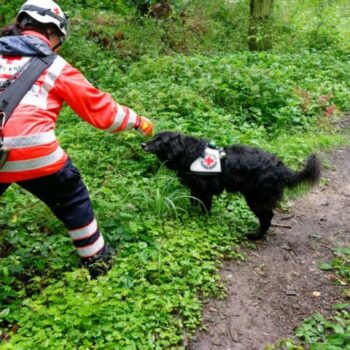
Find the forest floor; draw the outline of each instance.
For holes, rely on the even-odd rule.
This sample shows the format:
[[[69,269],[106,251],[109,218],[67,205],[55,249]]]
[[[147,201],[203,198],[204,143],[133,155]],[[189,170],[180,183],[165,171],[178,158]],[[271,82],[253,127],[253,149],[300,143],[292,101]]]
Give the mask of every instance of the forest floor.
[[[246,260],[240,263],[236,261],[225,262],[221,272],[227,291],[226,300],[209,300],[206,304],[203,316],[205,331],[198,332],[188,346],[188,350],[263,350],[266,344],[272,344],[283,338],[292,337],[294,329],[306,318],[317,312],[327,316],[333,312],[332,306],[343,300],[342,286],[334,284],[335,275],[328,271],[323,271],[318,268],[319,264],[330,261],[334,257],[333,249],[340,246],[349,245],[350,237],[350,148],[344,147],[330,152],[320,154],[324,166],[321,183],[303,196],[288,201],[289,212],[276,213],[273,221],[274,225],[270,230],[266,240],[257,242],[256,249],[245,249]],[[342,130],[348,134],[350,130],[350,116],[347,116],[340,124]]]

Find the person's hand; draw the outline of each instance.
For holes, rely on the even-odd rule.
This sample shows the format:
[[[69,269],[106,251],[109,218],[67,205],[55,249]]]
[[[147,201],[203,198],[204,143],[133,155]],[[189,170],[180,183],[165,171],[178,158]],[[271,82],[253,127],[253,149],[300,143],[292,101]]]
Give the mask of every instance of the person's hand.
[[[153,134],[153,123],[147,118],[143,116],[139,116],[135,126],[134,128],[140,133],[145,136],[152,136]]]

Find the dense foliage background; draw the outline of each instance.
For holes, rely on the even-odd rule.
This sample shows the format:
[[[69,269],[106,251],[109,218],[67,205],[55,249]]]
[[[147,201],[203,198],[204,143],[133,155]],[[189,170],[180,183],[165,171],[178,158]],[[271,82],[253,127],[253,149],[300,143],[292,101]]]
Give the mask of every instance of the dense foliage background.
[[[215,201],[212,217],[200,217],[188,207],[188,194],[172,173],[168,172],[150,155],[144,154],[140,147],[141,137],[132,132],[108,136],[83,122],[66,107],[57,126],[57,134],[62,144],[81,171],[90,191],[96,214],[105,237],[118,251],[117,261],[108,276],[91,281],[86,271],[79,268],[77,256],[65,230],[44,205],[14,185],[0,200],[0,327],[0,349],[128,349],[183,349],[189,335],[200,325],[202,304],[206,297],[225,295],[217,273],[224,258],[244,259],[238,252],[239,244],[245,244],[244,233],[257,224],[241,197],[225,194]],[[350,5],[347,0],[276,0],[272,26],[273,48],[270,52],[247,52],[249,9],[249,0],[172,1],[172,15],[159,19],[138,13],[135,1],[89,0],[57,1],[71,15],[70,35],[60,54],[77,67],[97,86],[112,93],[116,100],[151,118],[155,123],[156,130],[173,129],[215,140],[220,145],[240,142],[259,146],[276,153],[290,166],[299,167],[307,154],[318,149],[337,145],[345,141],[333,132],[332,121],[350,106],[349,24]],[[12,21],[22,1],[18,0],[6,1],[0,0],[0,22],[4,24]]]

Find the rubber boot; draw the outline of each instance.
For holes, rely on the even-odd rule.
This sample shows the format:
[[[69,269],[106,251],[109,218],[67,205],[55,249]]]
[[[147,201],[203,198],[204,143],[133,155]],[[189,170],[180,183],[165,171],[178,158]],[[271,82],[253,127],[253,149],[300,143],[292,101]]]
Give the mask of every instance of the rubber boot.
[[[104,248],[101,251],[91,258],[82,260],[82,266],[88,269],[92,279],[96,279],[98,276],[106,274],[109,271],[113,264],[115,256],[115,252],[113,248],[105,244]]]

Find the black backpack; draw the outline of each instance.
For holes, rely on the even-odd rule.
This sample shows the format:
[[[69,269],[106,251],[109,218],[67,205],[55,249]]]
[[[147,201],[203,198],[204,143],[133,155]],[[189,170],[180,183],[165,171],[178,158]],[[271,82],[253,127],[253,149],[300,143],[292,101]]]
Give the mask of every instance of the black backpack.
[[[4,139],[3,128],[11,116],[14,110],[26,94],[32,87],[44,70],[48,68],[53,62],[57,55],[52,54],[47,56],[39,57],[34,57],[16,74],[1,85],[0,86],[0,169],[3,166],[7,159],[10,151],[4,144]]]

